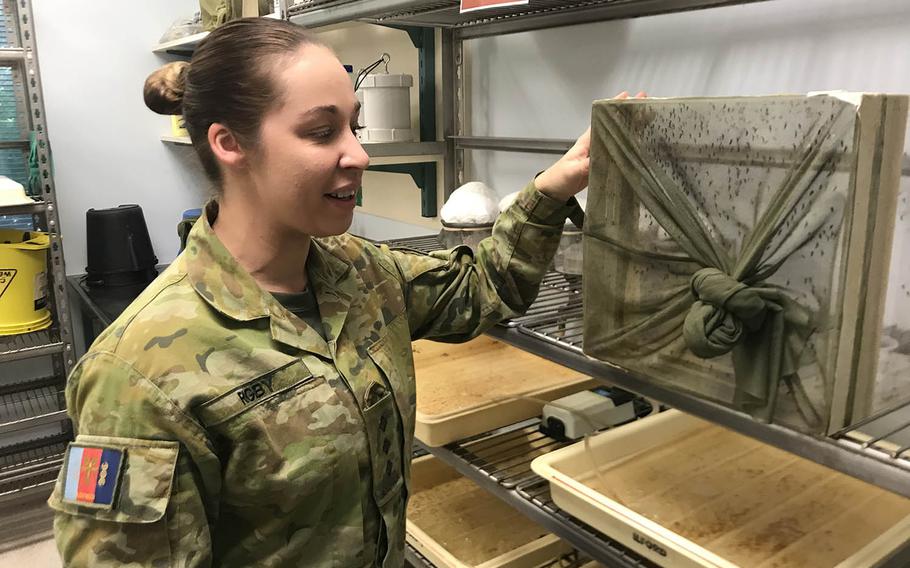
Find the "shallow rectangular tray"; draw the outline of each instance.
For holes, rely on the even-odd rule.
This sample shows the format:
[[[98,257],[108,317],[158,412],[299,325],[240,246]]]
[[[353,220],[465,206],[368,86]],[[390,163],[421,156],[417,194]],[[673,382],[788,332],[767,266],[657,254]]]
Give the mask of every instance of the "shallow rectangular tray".
[[[572,550],[567,544],[538,526],[511,507],[498,499],[432,456],[423,456],[412,463],[412,495],[408,510],[407,529],[407,541],[436,566],[442,568],[533,568]],[[493,547],[486,555],[477,551],[483,547]]]
[[[511,424],[540,414],[544,400],[548,401],[598,385],[592,378],[489,337],[482,336],[463,344],[451,344],[420,340],[413,344],[417,386],[416,437],[428,446],[435,447]],[[539,401],[516,398],[521,396],[532,397]]]
[[[590,438],[590,454],[582,442],[534,459],[532,470],[550,481],[552,497],[559,507],[664,567],[754,568],[866,567],[874,565],[910,538],[910,500],[741,435],[676,411],[668,411]],[[595,460],[601,476],[594,474]]]

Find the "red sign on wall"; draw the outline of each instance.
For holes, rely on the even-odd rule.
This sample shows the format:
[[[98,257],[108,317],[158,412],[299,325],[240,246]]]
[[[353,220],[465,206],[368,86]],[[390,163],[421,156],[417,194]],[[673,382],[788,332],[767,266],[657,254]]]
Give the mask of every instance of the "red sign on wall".
[[[530,0],[461,0],[460,12],[462,13],[485,9],[502,7],[528,4]]]

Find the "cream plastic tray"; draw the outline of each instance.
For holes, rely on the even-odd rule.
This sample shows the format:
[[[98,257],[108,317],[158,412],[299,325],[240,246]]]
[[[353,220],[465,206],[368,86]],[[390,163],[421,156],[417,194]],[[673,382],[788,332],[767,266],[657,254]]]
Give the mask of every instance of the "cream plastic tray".
[[[426,445],[435,447],[517,422],[541,414],[542,403],[508,397],[528,396],[543,400],[552,400],[597,385],[591,378],[489,337],[482,336],[463,344],[450,344],[421,340],[413,343],[417,386],[416,437]]]
[[[425,456],[412,462],[411,488],[412,492],[408,510],[407,527],[407,541],[435,565],[441,568],[529,568],[540,565],[570,551],[569,546],[472,482],[432,456]]]
[[[582,442],[534,459],[532,470],[549,480],[553,499],[561,508],[664,567],[756,568],[865,568],[873,565],[910,538],[910,500],[712,424],[673,410],[597,435],[590,440],[590,455]],[[596,460],[602,476],[593,474]]]

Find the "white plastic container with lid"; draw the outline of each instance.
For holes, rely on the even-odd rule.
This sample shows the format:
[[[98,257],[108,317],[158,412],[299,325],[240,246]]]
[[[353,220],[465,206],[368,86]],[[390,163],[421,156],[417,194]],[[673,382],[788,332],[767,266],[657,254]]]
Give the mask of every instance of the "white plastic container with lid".
[[[364,77],[357,94],[362,94],[363,116],[363,124],[365,128],[361,131],[362,142],[401,142],[413,140],[413,132],[411,128],[411,118],[410,89],[413,84],[413,76],[406,74],[372,74]]]

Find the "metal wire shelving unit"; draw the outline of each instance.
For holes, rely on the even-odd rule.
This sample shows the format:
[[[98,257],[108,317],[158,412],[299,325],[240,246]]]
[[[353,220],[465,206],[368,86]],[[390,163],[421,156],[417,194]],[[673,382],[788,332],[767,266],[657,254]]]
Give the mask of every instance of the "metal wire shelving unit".
[[[14,509],[22,500],[44,498],[49,495],[61,463],[64,449],[71,436],[63,395],[66,377],[74,364],[73,344],[56,196],[33,23],[31,0],[0,0],[0,107],[7,113],[0,127],[0,174],[10,177],[32,189],[34,204],[0,206],[0,217],[7,219],[26,219],[31,229],[48,232],[51,237],[47,271],[49,306],[54,322],[49,329],[0,337],[0,512]],[[23,380],[17,377],[38,374],[38,378]]]
[[[539,295],[525,315],[502,323],[488,331],[489,335],[590,376],[608,385],[620,387],[716,423],[910,498],[910,403],[880,414],[831,437],[815,437],[774,425],[760,424],[747,415],[712,402],[672,390],[615,366],[586,356],[583,352],[583,305],[581,277],[551,272],[544,277]],[[562,513],[549,499],[547,484],[523,477],[527,472],[514,476],[496,468],[497,460],[478,450],[490,447],[471,440],[440,448],[424,448],[500,497],[504,499],[593,557],[608,565],[628,566],[624,558],[610,555],[611,545],[603,545],[604,536]],[[384,241],[391,247],[425,253],[442,248],[437,236],[432,235]],[[887,565],[904,566],[910,551],[909,546]],[[495,446],[505,443],[504,433],[489,434],[486,443]],[[534,426],[530,422],[518,428]]]
[[[908,458],[910,427],[910,407],[905,406],[871,419],[831,437],[813,436],[779,426],[759,423],[747,415],[719,404],[671,389],[618,367],[586,356],[583,352],[583,310],[580,278],[551,273],[544,281],[539,298],[524,316],[492,329],[490,335],[613,385],[629,390],[776,446],[793,453],[898,493],[910,497],[910,462]]]
[[[57,435],[32,440],[0,449],[0,504],[7,504],[29,496],[48,494],[56,480],[58,470],[62,465],[64,453],[71,434],[68,431]]]
[[[879,413],[858,423],[838,433],[837,438],[843,444],[857,451],[877,455],[882,459],[895,461],[910,469],[910,400],[893,408]]]
[[[10,383],[0,386],[0,435],[28,429],[37,426],[55,423],[66,417],[65,405],[63,392],[58,377],[50,376],[16,383]]]
[[[341,0],[307,0],[291,5],[288,11],[291,21],[310,27],[318,27],[357,20],[371,23],[392,24],[458,29],[464,39],[590,22],[634,17],[747,3],[760,0],[535,0],[527,5],[511,6],[461,14],[459,0],[363,0],[359,1]]]
[[[539,419],[535,418],[495,431],[439,448],[422,447],[492,494],[518,510],[589,557],[605,565],[626,568],[654,568],[656,565],[587,525],[562,511],[550,498],[549,483],[531,471],[530,464],[534,458],[569,445],[538,432]]]

